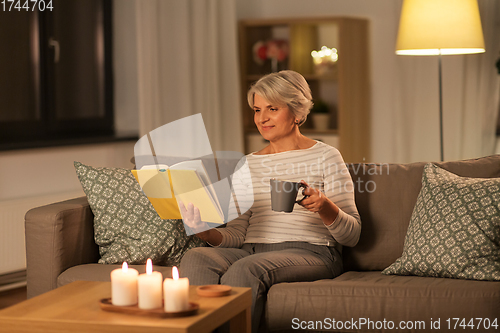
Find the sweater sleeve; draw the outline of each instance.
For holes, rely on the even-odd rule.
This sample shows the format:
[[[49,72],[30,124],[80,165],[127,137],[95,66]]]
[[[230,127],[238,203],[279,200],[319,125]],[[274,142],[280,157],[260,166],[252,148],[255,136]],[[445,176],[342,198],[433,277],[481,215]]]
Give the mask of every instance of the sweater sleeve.
[[[354,194],[354,187],[351,176],[339,151],[333,147],[325,153],[324,177],[325,181],[325,193],[330,200],[339,207],[339,213],[336,219],[327,228],[336,241],[342,245],[351,247],[356,245],[359,239],[361,231],[361,220],[355,203]]]
[[[217,228],[216,230],[222,234],[222,240],[221,244],[216,247],[233,248],[240,248],[244,243],[246,233],[249,223],[250,211],[247,211],[246,213],[235,219],[227,223],[225,228]]]
[[[243,245],[245,238],[247,229],[249,225],[249,219],[252,214],[250,209],[253,203],[253,187],[250,170],[245,157],[238,163],[231,179],[231,187],[234,195],[232,197],[229,209],[229,222],[227,223],[225,228],[217,228],[216,230],[222,234],[222,243],[217,247],[225,247],[238,248]]]

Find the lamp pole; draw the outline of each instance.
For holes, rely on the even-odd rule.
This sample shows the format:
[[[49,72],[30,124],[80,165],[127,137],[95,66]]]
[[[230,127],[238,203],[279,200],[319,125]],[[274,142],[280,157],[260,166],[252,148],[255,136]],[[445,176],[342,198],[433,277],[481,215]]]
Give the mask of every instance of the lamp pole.
[[[443,107],[442,86],[442,60],[441,49],[439,52],[438,58],[439,80],[439,112],[440,134],[440,153],[441,161],[444,161],[444,157],[443,138]]]

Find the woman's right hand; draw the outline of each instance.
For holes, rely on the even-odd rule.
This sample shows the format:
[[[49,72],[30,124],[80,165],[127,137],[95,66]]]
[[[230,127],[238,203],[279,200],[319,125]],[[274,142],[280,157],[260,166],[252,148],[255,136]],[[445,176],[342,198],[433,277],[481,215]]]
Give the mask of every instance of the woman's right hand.
[[[188,203],[187,208],[183,203],[179,201],[179,205],[182,218],[184,223],[191,228],[193,232],[197,234],[197,233],[205,231],[209,229],[208,223],[201,221],[200,213],[199,209],[192,204],[193,203]]]
[[[212,246],[216,246],[220,245],[222,241],[222,237],[221,233],[215,230],[209,226],[206,222],[202,222],[200,212],[198,208],[191,203],[189,203],[187,207],[181,202],[179,200],[179,205],[183,222],[195,233],[197,237],[207,242]]]

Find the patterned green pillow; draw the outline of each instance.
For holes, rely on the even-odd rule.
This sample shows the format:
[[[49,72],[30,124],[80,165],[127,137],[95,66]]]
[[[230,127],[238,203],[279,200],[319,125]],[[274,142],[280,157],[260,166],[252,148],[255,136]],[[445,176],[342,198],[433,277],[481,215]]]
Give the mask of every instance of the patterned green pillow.
[[[130,264],[143,264],[150,257],[154,264],[171,265],[179,265],[181,258],[188,249],[207,245],[195,236],[187,236],[184,227],[183,220],[169,219],[162,220],[158,215],[141,189],[130,170],[118,168],[92,167],[74,161],[76,172],[88,200],[94,216],[94,236],[96,243],[99,247],[101,257],[98,263],[107,264],[114,264],[126,261]]]
[[[422,180],[422,187],[412,214],[404,244],[403,255],[381,273],[385,274],[425,276],[480,280],[500,280],[500,179],[470,178],[461,177],[440,168],[432,164],[427,164],[424,169]]]

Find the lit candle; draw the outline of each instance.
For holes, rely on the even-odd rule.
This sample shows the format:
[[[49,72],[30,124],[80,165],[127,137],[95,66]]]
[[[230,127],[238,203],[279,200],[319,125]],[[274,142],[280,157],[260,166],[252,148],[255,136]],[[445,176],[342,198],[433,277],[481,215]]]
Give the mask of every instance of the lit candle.
[[[188,310],[189,306],[189,282],[188,278],[179,278],[179,274],[176,266],[172,267],[172,279],[169,278],[165,279],[163,286],[164,288],[164,308],[165,312],[176,312],[181,311]]]
[[[126,306],[133,305],[137,304],[138,297],[137,296],[137,287],[138,271],[132,268],[128,268],[127,262],[124,262],[121,269],[116,269],[111,272],[112,304],[118,306]]]
[[[163,278],[161,273],[156,271],[154,273],[151,259],[148,259],[146,266],[146,274],[140,274],[138,278],[138,305],[140,309],[153,309],[162,307],[162,284]]]

